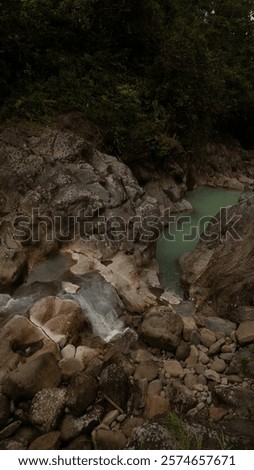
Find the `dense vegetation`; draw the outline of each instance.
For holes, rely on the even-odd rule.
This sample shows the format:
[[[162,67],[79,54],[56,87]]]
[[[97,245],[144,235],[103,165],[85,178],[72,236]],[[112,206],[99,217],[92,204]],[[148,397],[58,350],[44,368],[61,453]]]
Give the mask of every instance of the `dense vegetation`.
[[[31,120],[47,120],[58,112],[78,111],[103,129],[104,141],[108,149],[117,154],[129,155],[150,152],[159,157],[169,153],[181,151],[182,145],[187,151],[197,147],[213,133],[230,133],[240,138],[247,146],[254,143],[254,26],[251,13],[254,9],[254,0],[0,0],[0,63],[1,69],[0,80],[1,118],[13,117]]]

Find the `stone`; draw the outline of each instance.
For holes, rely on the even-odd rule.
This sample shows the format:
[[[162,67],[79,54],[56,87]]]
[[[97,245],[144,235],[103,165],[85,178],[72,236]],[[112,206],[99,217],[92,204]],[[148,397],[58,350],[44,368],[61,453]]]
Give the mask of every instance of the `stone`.
[[[122,368],[121,368],[115,364],[111,364],[104,369],[103,370],[100,377],[99,387],[102,393],[103,393],[107,396],[122,409],[125,410],[128,399],[129,391],[129,386],[128,379]]]
[[[195,363],[196,364],[198,359],[199,353],[195,345],[191,345],[190,348],[190,353],[188,357],[185,362],[186,366],[186,367],[190,369],[195,367]]]
[[[157,379],[153,381],[148,384],[147,394],[150,395],[160,395],[160,394],[162,390],[162,385],[161,381]]]
[[[69,358],[74,358],[76,350],[75,346],[71,344],[67,344],[61,351],[61,354],[62,358],[66,358],[71,359]]]
[[[143,417],[139,416],[131,416],[127,417],[122,426],[122,430],[127,438],[129,439],[134,433],[137,428],[142,425],[144,420]]]
[[[8,438],[10,439],[5,439],[1,441],[0,442],[0,450],[16,450],[18,451],[23,450],[27,450],[27,442],[26,442],[22,440],[18,440],[14,438]]]
[[[185,361],[188,357],[190,353],[190,345],[184,341],[181,341],[179,345],[176,350],[175,356],[178,361]]]
[[[75,438],[71,441],[70,441],[66,447],[66,450],[79,450],[77,451],[84,450],[91,450],[93,449],[93,445],[91,440],[88,436],[82,435]]]
[[[64,411],[66,404],[66,398],[67,392],[65,389],[53,388],[48,389],[44,389],[38,392],[33,399],[29,415],[30,422],[40,430],[45,433],[56,430],[57,426]]]
[[[97,405],[93,410],[87,413],[80,417],[74,417],[73,415],[69,414],[65,416],[62,422],[60,431],[61,433],[61,439],[64,441],[70,441],[78,436],[83,433],[87,435],[91,433],[94,428],[100,423],[103,413],[103,408]]]
[[[223,319],[219,317],[209,317],[205,319],[205,327],[214,333],[221,332],[225,334],[225,336],[229,336],[236,328],[236,323],[230,321],[226,319]]]
[[[104,357],[104,367],[105,367],[111,364],[115,364],[121,368],[125,373],[127,377],[129,377],[133,375],[135,371],[135,366],[130,361],[121,351],[117,351],[115,350],[115,346],[112,347],[113,351],[109,350]]]
[[[206,369],[205,373],[204,374],[204,375],[208,380],[213,381],[215,382],[220,383],[220,378],[219,374],[215,371],[210,369]]]
[[[86,321],[79,304],[71,300],[58,299],[57,297],[50,296],[37,301],[30,310],[30,319],[33,323],[41,328],[49,338],[63,347],[71,337],[80,332],[84,327]]]
[[[98,383],[96,379],[85,372],[80,372],[74,375],[67,390],[66,402],[66,406],[70,409],[71,413],[76,416],[81,416],[88,407],[90,405],[95,401],[97,395],[98,389]]]
[[[226,342],[225,338],[221,338],[211,345],[209,349],[209,355],[214,355],[219,353],[222,347],[225,343]]]
[[[0,392],[0,428],[6,425],[8,422],[10,416],[11,410],[10,402],[7,396]]]
[[[18,368],[8,374],[5,378],[3,384],[3,392],[11,398],[16,400],[33,398],[34,395],[43,388],[57,387],[61,381],[61,373],[55,356],[50,352],[41,355],[35,358],[31,357],[29,361],[23,364],[19,364]]]
[[[199,358],[198,358],[200,362],[201,363],[205,365],[207,365],[210,361],[210,360],[207,354],[201,351],[199,354]]]
[[[13,435],[21,425],[22,424],[21,421],[13,421],[5,427],[0,431],[0,441]]]
[[[133,408],[134,410],[138,410],[144,408],[146,403],[148,387],[148,381],[145,377],[144,379],[135,380],[134,384],[132,388],[132,392],[133,396],[132,400]]]
[[[76,350],[75,358],[79,360],[82,364],[85,367],[89,366],[88,365],[92,360],[100,355],[100,351],[96,349],[94,349],[84,346],[78,346]]]
[[[58,431],[53,431],[42,435],[37,438],[30,444],[29,449],[30,450],[56,450],[60,448],[61,443],[61,439],[60,432]]]
[[[174,377],[178,377],[183,373],[183,369],[181,365],[178,361],[174,360],[168,360],[164,361],[164,367],[165,373],[169,376]]]
[[[127,449],[132,450],[150,450],[170,450],[178,448],[176,439],[174,437],[170,432],[170,431],[160,424],[146,422],[137,428],[128,444]]]
[[[100,428],[95,430],[92,436],[93,441],[94,445],[94,448],[100,450],[121,450],[125,448],[127,443],[127,441],[126,437],[122,431],[109,430],[101,429]]]
[[[151,381],[157,378],[159,372],[158,365],[157,363],[151,360],[142,363],[138,365],[134,374],[134,378],[138,380],[138,379],[142,379],[145,378],[149,381]]]
[[[220,359],[224,360],[226,363],[230,363],[233,359],[234,357],[234,353],[222,353],[219,355]]]
[[[156,395],[148,395],[144,412],[144,418],[148,420],[154,418],[155,416],[164,415],[169,409],[169,405],[168,400],[160,396]]]
[[[183,333],[183,338],[186,342],[190,341],[190,338],[193,332],[196,331],[197,331],[197,326],[194,318],[192,317],[187,317],[181,316],[181,318],[183,322],[183,330],[182,335]]]
[[[78,359],[74,357],[72,358],[67,358],[67,357],[60,360],[58,364],[61,371],[63,381],[68,381],[75,375],[79,372],[80,372],[85,368],[82,364]]]
[[[223,373],[227,367],[225,361],[222,359],[217,358],[217,359],[210,363],[210,368],[215,371],[219,373]]]
[[[193,390],[195,387],[197,383],[197,379],[195,375],[193,374],[187,373],[184,378],[184,384],[188,389]]]
[[[209,348],[212,344],[216,342],[216,337],[214,333],[206,328],[202,328],[200,331],[200,333],[201,343],[205,346]]]
[[[137,349],[139,350],[135,351],[134,357],[136,362],[140,363],[148,361],[152,359],[152,354],[148,351],[145,349]]]
[[[211,420],[212,421],[216,423],[220,421],[228,412],[226,409],[218,407],[210,407],[209,411],[209,415]]]
[[[0,285],[6,288],[6,287],[10,286],[14,284],[21,278],[25,275],[27,267],[27,258],[24,251],[23,251],[15,244],[12,249],[1,245],[0,250]]]
[[[193,331],[190,335],[190,342],[191,344],[196,346],[200,344],[201,340],[200,335],[198,331]]]
[[[252,321],[246,321],[241,323],[236,331],[236,337],[239,344],[242,345],[248,344],[254,341],[254,320]]]
[[[235,416],[238,416],[242,418],[249,419],[253,412],[254,395],[254,391],[247,388],[239,387],[230,385],[226,386],[218,385],[214,387],[213,393],[213,397],[216,402],[226,405],[233,409]]]
[[[102,423],[109,426],[117,419],[119,415],[119,411],[117,410],[110,410],[103,418]]]
[[[170,406],[174,407],[174,410],[179,413],[185,413],[196,405],[196,400],[195,396],[192,391],[191,391],[178,379],[172,379],[168,385],[167,390],[167,394],[169,398],[169,402]]]
[[[195,370],[198,375],[203,374],[204,374],[204,373],[206,369],[205,365],[198,363],[197,363],[194,368],[195,368]]]
[[[177,315],[172,312],[157,311],[159,312],[149,312],[145,314],[144,319],[141,325],[141,333],[145,342],[147,342],[150,346],[161,349],[169,351],[175,351],[180,343],[182,330],[183,330],[183,323],[181,318]]]

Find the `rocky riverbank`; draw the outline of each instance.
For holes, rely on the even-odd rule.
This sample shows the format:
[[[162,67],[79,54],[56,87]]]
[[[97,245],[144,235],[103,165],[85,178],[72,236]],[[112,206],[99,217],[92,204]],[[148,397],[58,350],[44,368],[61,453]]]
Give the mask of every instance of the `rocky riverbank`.
[[[254,365],[252,304],[250,299],[251,285],[252,199],[245,199],[239,205],[246,218],[240,233],[248,243],[243,243],[244,253],[224,237],[222,242],[205,245],[201,243],[195,253],[183,259],[183,280],[186,292],[195,302],[183,302],[160,287],[158,267],[154,257],[155,241],[164,211],[181,210],[188,204],[181,200],[191,176],[177,162],[164,178],[158,173],[145,182],[146,191],[138,183],[129,168],[116,158],[95,150],[80,136],[54,128],[34,129],[21,127],[3,129],[0,136],[1,147],[0,168],[2,182],[0,208],[1,219],[0,272],[1,299],[0,308],[1,327],[0,338],[0,449],[150,449],[155,448],[170,449],[182,446],[165,418],[177,412],[193,447],[201,444],[203,448],[253,448]],[[59,250],[71,260],[61,275],[45,278],[43,283],[33,280],[32,269],[36,262]],[[212,288],[220,267],[206,277],[202,273],[212,259],[223,259],[221,253],[228,258],[223,264],[229,268],[221,292]],[[235,307],[224,309],[225,291],[233,285]],[[236,301],[245,287],[247,301]],[[152,219],[157,225],[143,224],[144,220]],[[208,289],[211,285],[213,296],[209,297]],[[250,281],[246,289],[246,271]],[[246,180],[244,188],[253,184]]]

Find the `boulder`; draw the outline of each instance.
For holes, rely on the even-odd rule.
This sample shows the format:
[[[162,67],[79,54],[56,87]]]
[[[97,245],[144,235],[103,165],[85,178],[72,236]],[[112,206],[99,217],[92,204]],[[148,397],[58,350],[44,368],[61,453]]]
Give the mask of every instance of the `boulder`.
[[[37,393],[34,397],[31,406],[29,416],[30,422],[40,430],[45,433],[47,433],[56,429],[60,419],[61,415],[62,415],[66,405],[66,397],[67,393],[66,389],[52,388],[45,388]]]
[[[61,381],[61,373],[56,358],[50,351],[35,358],[31,357],[30,360],[21,365],[21,362],[17,368],[5,376],[3,384],[3,392],[9,397],[15,400],[34,398],[33,397],[36,393],[44,388],[57,387]]]
[[[99,387],[101,391],[122,409],[125,410],[127,404],[129,392],[129,385],[127,376],[121,368],[115,364],[111,364],[104,369],[103,370],[100,377]]]
[[[138,427],[134,433],[127,447],[128,449],[133,450],[150,450],[171,450],[177,448],[177,444],[176,440],[172,435],[169,430],[160,424],[146,422]]]
[[[61,442],[61,436],[59,431],[53,431],[42,435],[37,438],[30,444],[29,449],[30,450],[56,450],[60,448]]]
[[[147,379],[149,383],[150,382],[157,378],[159,372],[159,368],[157,363],[156,362],[152,360],[148,360],[138,365],[136,369],[134,374],[134,378],[138,380],[141,379]]]
[[[87,413],[80,417],[75,417],[70,414],[65,415],[61,425],[61,437],[63,441],[69,441],[73,439],[82,434],[89,435],[92,431],[100,422],[103,415],[103,408],[97,405],[93,410]]]
[[[240,324],[236,331],[236,336],[237,340],[241,346],[242,345],[249,344],[249,343],[254,342],[254,321],[245,321]]]
[[[146,313],[141,325],[141,333],[144,340],[151,346],[157,348],[171,351],[175,351],[180,343],[181,339],[181,335],[183,328],[183,322],[179,315],[169,311],[159,311],[155,312],[154,311]]]
[[[98,387],[98,382],[93,376],[89,375],[85,372],[78,372],[71,380],[70,385],[67,390],[66,404],[68,408],[69,408],[73,415],[77,416],[81,416],[89,405],[91,405],[95,400],[97,395]]]
[[[94,448],[100,450],[121,450],[125,448],[127,443],[127,441],[126,437],[122,431],[116,430],[108,430],[99,428],[97,429],[96,429],[92,435],[93,442],[94,444]]]
[[[84,327],[86,321],[79,304],[71,300],[64,300],[51,296],[37,301],[30,310],[30,319],[33,323],[41,328],[49,338],[63,347],[71,337],[80,332]]]

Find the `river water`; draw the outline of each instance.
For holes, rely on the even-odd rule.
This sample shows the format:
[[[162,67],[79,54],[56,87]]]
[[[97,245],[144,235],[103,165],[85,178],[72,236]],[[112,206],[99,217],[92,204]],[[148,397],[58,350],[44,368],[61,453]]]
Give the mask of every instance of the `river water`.
[[[200,187],[195,190],[187,193],[185,197],[193,205],[193,211],[189,213],[176,214],[175,219],[163,231],[157,243],[157,251],[156,255],[161,273],[161,283],[165,289],[173,292],[182,298],[182,290],[179,282],[180,274],[178,263],[179,257],[183,254],[194,250],[203,231],[209,220],[218,213],[220,209],[237,203],[242,193],[238,191],[231,190],[227,190],[223,188]]]

